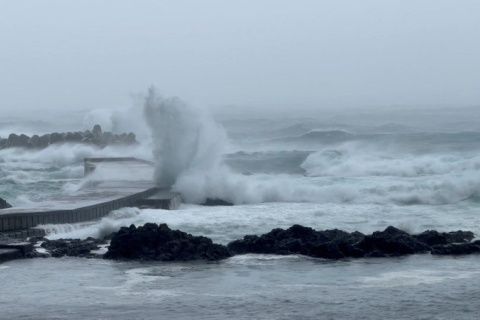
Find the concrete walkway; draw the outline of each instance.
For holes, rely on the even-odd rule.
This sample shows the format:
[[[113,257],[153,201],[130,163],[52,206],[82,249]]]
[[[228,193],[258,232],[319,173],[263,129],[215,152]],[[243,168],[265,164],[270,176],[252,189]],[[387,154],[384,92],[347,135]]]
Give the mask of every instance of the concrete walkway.
[[[108,215],[111,211],[124,207],[148,206],[171,210],[176,209],[181,201],[179,194],[159,189],[153,182],[149,181],[153,175],[154,169],[147,163],[136,162],[127,157],[126,163],[106,161],[96,165],[93,173],[86,178],[81,189],[70,194],[53,195],[48,201],[0,210],[0,232],[10,237],[22,239],[32,236],[43,236],[45,231],[37,226],[48,224],[74,223],[95,220]],[[138,203],[142,199],[153,199],[149,202]]]

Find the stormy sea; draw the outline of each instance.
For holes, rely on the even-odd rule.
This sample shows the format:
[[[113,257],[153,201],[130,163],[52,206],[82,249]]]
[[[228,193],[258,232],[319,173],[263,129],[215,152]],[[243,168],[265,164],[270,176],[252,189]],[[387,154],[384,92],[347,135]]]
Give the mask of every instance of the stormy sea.
[[[441,108],[370,110],[290,112],[212,112],[199,109],[174,98],[163,98],[152,89],[141,104],[124,110],[99,109],[66,113],[60,112],[1,117],[0,138],[6,138],[12,133],[29,135],[90,130],[96,124],[113,133],[134,132],[138,143],[131,145],[113,144],[102,148],[86,143],[59,143],[40,150],[18,147],[0,149],[0,196],[14,206],[48,202],[55,196],[73,194],[84,184],[84,157],[135,157],[156,162],[157,166],[150,179],[181,194],[184,204],[177,210],[122,208],[97,221],[87,223],[43,225],[48,239],[102,237],[124,226],[163,223],[174,229],[211,238],[216,243],[225,244],[249,234],[261,235],[275,228],[287,228],[297,224],[321,230],[338,228],[349,232],[358,231],[366,234],[392,226],[413,234],[432,229],[440,231],[470,230],[478,235],[480,231],[480,117],[480,111],[473,109]],[[216,262],[133,262],[69,257],[15,260],[0,264],[0,319],[227,319],[321,319],[355,318],[376,319],[401,318],[469,319],[478,317],[480,285],[480,255],[436,256],[427,253],[399,257],[328,260],[296,255],[245,254]],[[201,206],[208,198],[225,200],[234,206]],[[124,176],[136,175],[125,168]]]

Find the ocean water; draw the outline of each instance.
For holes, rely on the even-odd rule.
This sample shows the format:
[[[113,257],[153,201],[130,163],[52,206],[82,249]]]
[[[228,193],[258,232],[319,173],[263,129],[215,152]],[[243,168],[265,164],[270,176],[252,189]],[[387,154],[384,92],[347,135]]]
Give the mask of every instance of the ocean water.
[[[224,245],[247,234],[261,234],[278,227],[287,228],[296,223],[319,229],[336,228],[367,233],[392,225],[414,234],[432,228],[440,231],[471,230],[478,236],[480,229],[480,124],[460,113],[457,117],[436,113],[416,115],[345,116],[292,117],[217,116],[216,120],[180,102],[160,98],[151,91],[145,108],[150,120],[136,129],[141,145],[129,148],[109,147],[101,150],[83,145],[52,146],[41,151],[14,149],[0,150],[0,196],[16,206],[48,200],[60,194],[74,193],[83,184],[83,158],[95,156],[134,156],[159,162],[156,172],[151,178],[180,192],[186,203],[177,211],[130,208],[123,208],[98,221],[88,223],[43,226],[51,239],[101,237],[124,226],[149,222],[166,223],[172,228],[209,237]],[[265,255],[237,256],[220,262],[162,263],[118,262],[72,258],[20,260],[0,264],[0,319],[63,319],[67,318],[128,319],[226,319],[315,319],[322,318],[471,319],[479,317],[480,256],[452,257],[435,257],[427,254],[400,258],[329,261],[298,256],[281,257]],[[75,128],[99,122],[107,130],[122,130],[121,123],[129,123],[117,112],[115,117],[107,116],[103,109],[88,113],[76,122],[69,118]],[[42,122],[35,127],[26,119],[14,119],[0,129],[1,137],[7,129],[18,133],[40,128],[46,132],[63,129],[52,123]],[[229,207],[205,207],[198,205],[208,197],[225,199],[236,205]]]

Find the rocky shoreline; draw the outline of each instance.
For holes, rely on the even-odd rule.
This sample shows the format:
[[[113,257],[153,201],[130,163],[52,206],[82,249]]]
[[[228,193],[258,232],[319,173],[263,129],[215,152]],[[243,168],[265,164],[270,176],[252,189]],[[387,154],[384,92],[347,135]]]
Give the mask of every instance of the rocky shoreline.
[[[217,244],[207,237],[188,234],[179,230],[172,230],[165,224],[148,223],[143,226],[122,227],[119,231],[101,239],[88,238],[84,240],[72,239],[49,240],[42,238],[33,238],[29,241],[38,248],[25,256],[30,258],[45,257],[65,257],[101,258],[115,260],[170,261],[190,261],[197,260],[216,261],[226,259],[235,255],[248,254],[303,255],[315,258],[334,260],[344,259],[394,257],[416,254],[449,255],[462,255],[480,253],[480,240],[472,241],[475,235],[469,231],[439,232],[432,229],[413,235],[391,226],[382,231],[376,231],[368,236],[356,231],[351,233],[337,229],[320,231],[299,225],[294,225],[286,230],[278,228],[262,235],[246,235],[243,239],[235,240],[226,245]],[[110,246],[103,256],[100,251],[107,246],[111,238]]]
[[[135,134],[131,132],[129,133],[115,134],[111,132],[103,132],[100,125],[95,125],[91,132],[90,130],[73,132],[44,134],[40,136],[36,135],[30,136],[23,134],[18,135],[12,132],[7,138],[0,138],[0,149],[15,148],[44,149],[51,145],[56,145],[64,143],[79,143],[98,146],[102,148],[111,145],[130,145],[138,143]]]

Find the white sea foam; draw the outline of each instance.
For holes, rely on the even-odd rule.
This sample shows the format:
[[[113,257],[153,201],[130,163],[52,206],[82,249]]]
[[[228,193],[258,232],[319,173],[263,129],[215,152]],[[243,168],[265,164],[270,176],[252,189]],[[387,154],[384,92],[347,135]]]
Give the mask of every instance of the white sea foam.
[[[375,176],[408,177],[413,177],[433,175],[441,175],[451,173],[459,173],[473,171],[478,171],[480,168],[480,156],[476,153],[459,153],[416,155],[402,153],[397,150],[378,150],[378,147],[374,147],[359,143],[347,143],[333,150],[326,149],[310,154],[301,166],[306,172],[308,176],[332,176],[343,177],[347,176],[352,177]]]
[[[69,224],[51,224],[38,226],[45,230],[49,239],[72,238],[81,238],[94,237],[100,239],[110,234],[119,230],[123,226],[127,226],[131,224],[138,224],[141,222],[146,223],[137,217],[141,211],[137,208],[123,208],[121,209],[112,211],[108,216],[103,218],[99,221],[93,222]]]
[[[366,233],[384,229],[390,225],[400,227],[412,233],[417,233],[429,229],[448,231],[461,229],[472,230],[476,235],[480,234],[480,217],[476,214],[477,208],[466,205],[451,205],[439,207],[431,206],[404,206],[369,204],[355,204],[283,203],[266,203],[262,204],[233,206],[229,207],[206,207],[194,205],[184,205],[177,211],[149,209],[125,208],[116,210],[96,223],[68,225],[54,225],[44,226],[50,232],[48,238],[52,239],[65,238],[73,238],[102,237],[125,226],[133,224],[140,226],[148,222],[168,224],[171,229],[178,229],[196,235],[204,235],[216,242],[225,244],[231,241],[242,238],[247,234],[260,234],[268,232],[275,227],[288,228],[295,224],[299,224],[311,227],[318,230],[340,228],[350,232],[357,230]]]

